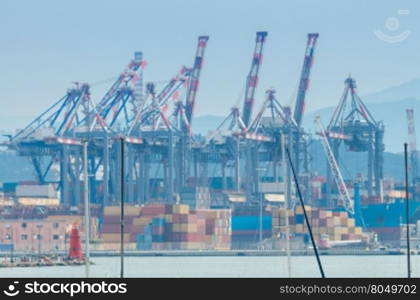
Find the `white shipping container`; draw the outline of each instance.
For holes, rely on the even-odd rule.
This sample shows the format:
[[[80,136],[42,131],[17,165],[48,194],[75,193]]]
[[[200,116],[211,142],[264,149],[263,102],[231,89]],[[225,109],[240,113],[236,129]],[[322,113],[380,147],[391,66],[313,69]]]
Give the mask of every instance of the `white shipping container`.
[[[271,182],[273,183],[267,182],[263,182],[261,183],[260,184],[260,191],[263,193],[283,193],[285,190],[285,186],[283,182]]]
[[[16,196],[19,197],[32,197],[51,198],[56,198],[58,197],[58,193],[53,189],[55,188],[51,185],[18,185],[16,188]]]

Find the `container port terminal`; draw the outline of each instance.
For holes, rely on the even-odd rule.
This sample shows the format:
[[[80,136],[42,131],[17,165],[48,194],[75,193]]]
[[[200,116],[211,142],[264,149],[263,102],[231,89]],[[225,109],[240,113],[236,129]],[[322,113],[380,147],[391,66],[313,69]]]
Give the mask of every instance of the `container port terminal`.
[[[365,104],[358,93],[356,79],[351,76],[343,79],[343,94],[337,96],[336,107],[329,119],[315,118],[315,133],[302,126],[306,102],[310,100],[310,80],[312,68],[323,68],[314,63],[319,34],[308,33],[306,44],[302,45],[303,63],[296,61],[296,68],[302,67],[293,106],[285,105],[281,91],[257,86],[266,62],[263,55],[269,35],[261,30],[249,44],[250,64],[249,74],[237,74],[244,77],[244,92],[240,105],[233,105],[222,122],[205,135],[194,133],[194,109],[200,98],[200,74],[205,71],[205,55],[207,46],[211,46],[210,36],[199,36],[191,65],[179,67],[164,84],[148,81],[145,75],[146,57],[138,50],[103,96],[92,95],[89,83],[76,82],[35,119],[13,133],[1,146],[30,162],[34,176],[32,181],[2,182],[0,205],[0,255],[22,257],[32,254],[54,255],[70,253],[73,230],[80,230],[80,242],[85,243],[85,200],[89,203],[89,237],[92,256],[115,255],[123,242],[126,255],[285,255],[286,247],[294,255],[306,255],[312,252],[303,209],[299,204],[296,183],[300,188],[314,239],[322,254],[364,255],[404,253],[406,246],[407,227],[414,254],[420,249],[420,180],[418,172],[418,153],[416,144],[414,110],[406,107],[407,131],[402,133],[408,137],[409,170],[408,185],[383,175],[386,127]],[[367,156],[365,172],[351,178],[342,175],[343,163],[340,156],[343,152],[352,152]],[[316,173],[312,167],[314,144],[322,146],[327,171],[325,176]],[[265,98],[256,101],[256,88],[265,88]],[[124,203],[124,221],[121,227],[121,199]],[[409,205],[408,219],[404,210],[407,198]],[[297,183],[293,179],[291,166],[297,173]],[[289,163],[286,154],[288,150],[291,155]]]

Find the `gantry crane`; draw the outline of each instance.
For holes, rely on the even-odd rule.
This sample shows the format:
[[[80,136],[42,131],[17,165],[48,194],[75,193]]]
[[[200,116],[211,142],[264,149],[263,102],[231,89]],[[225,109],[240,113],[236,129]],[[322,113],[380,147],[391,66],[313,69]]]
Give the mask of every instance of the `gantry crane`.
[[[343,141],[348,151],[357,152],[368,152],[368,180],[367,184],[369,197],[374,196],[373,190],[376,196],[380,196],[380,183],[383,177],[383,156],[384,146],[383,142],[384,128],[382,122],[376,121],[360,98],[357,93],[355,80],[349,76],[345,81],[345,88],[340,101],[334,112],[330,122],[326,129],[326,134],[330,141],[335,156],[338,161],[339,147]],[[327,189],[330,184],[330,174],[327,172]],[[327,190],[327,202],[330,194]]]
[[[304,62],[302,68],[299,84],[297,97],[293,114],[293,117],[298,126],[301,126],[304,113],[306,96],[307,91],[309,87],[310,79],[310,74],[313,63],[315,50],[316,45],[319,34],[317,33],[309,33],[307,37],[307,41],[304,59]]]
[[[191,72],[189,76],[187,92],[185,103],[185,119],[189,123],[185,124],[185,130],[188,130],[188,135],[192,134],[191,133],[191,127],[193,119],[193,114],[195,106],[198,89],[200,81],[200,76],[204,58],[204,54],[209,37],[207,36],[200,36],[198,39],[198,43],[194,63]]]
[[[256,158],[252,150],[253,147],[252,142],[267,138],[260,135],[248,133],[248,127],[251,125],[253,108],[255,100],[255,94],[258,82],[259,72],[261,66],[263,54],[263,50],[267,35],[267,31],[256,32],[255,45],[251,64],[251,68],[247,76],[245,86],[245,93],[241,112],[239,107],[233,107],[228,115],[215,130],[208,135],[207,140],[207,147],[214,148],[211,150],[206,149],[207,157],[212,157],[213,160],[221,165],[222,181],[222,190],[226,190],[226,180],[227,166],[234,167],[235,186],[236,192],[239,192],[241,187],[240,178],[240,165],[241,147],[245,152],[245,162],[246,167],[245,176],[246,182],[245,186],[247,195],[247,200],[251,200],[255,185],[258,184],[253,170],[256,166],[255,162]],[[217,153],[217,157],[211,156],[210,153]]]
[[[307,40],[303,64],[301,72],[295,105],[293,113],[293,117],[299,129],[291,133],[292,139],[290,147],[293,149],[294,164],[297,174],[301,176],[301,180],[303,184],[304,194],[304,201],[308,201],[310,196],[309,179],[309,155],[308,151],[309,137],[304,131],[302,127],[302,122],[304,114],[307,92],[309,88],[311,70],[313,65],[316,46],[319,35],[318,33],[309,33],[307,36]]]
[[[80,202],[81,188],[79,179],[81,175],[82,161],[82,142],[77,136],[76,127],[88,127],[90,119],[91,112],[94,108],[90,98],[90,89],[88,84],[75,83],[74,87],[68,90],[65,96],[51,106],[10,139],[9,143],[9,147],[16,150],[19,155],[29,157],[34,167],[37,180],[39,184],[57,183],[61,198],[61,204],[68,206],[75,206]],[[58,176],[52,175],[52,169],[55,164],[59,164],[59,168],[60,172]]]
[[[260,67],[262,62],[263,54],[263,49],[267,33],[268,32],[257,32],[255,47],[250,71],[247,77],[245,89],[245,97],[243,105],[242,114],[242,119],[246,127],[250,125],[252,117],[252,113],[255,100],[255,93],[258,83],[258,79]]]

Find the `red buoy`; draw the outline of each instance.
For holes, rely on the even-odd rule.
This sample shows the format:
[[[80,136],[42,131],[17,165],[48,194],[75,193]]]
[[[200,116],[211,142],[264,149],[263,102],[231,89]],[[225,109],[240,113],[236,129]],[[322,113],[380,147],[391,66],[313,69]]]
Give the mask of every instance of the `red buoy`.
[[[70,244],[68,257],[71,259],[81,260],[82,258],[81,244],[79,230],[76,224],[74,224],[71,229],[70,234]]]

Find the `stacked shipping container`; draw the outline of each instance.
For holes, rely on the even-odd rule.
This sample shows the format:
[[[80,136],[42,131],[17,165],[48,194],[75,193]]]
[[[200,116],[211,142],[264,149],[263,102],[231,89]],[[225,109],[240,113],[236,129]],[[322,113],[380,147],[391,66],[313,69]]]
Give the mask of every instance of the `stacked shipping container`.
[[[169,205],[167,204],[150,204],[145,206],[131,207],[126,208],[125,228],[124,239],[129,249],[135,248],[139,250],[181,250],[220,249],[230,249],[230,244],[231,226],[230,221],[231,217],[230,210],[190,210],[189,206],[184,204]],[[119,234],[120,230],[119,207],[107,207],[104,212],[103,227],[103,239],[108,248],[113,248],[118,249],[120,238]]]
[[[355,226],[355,219],[348,216],[348,213],[344,211],[334,211],[326,210],[305,206],[312,228],[315,240],[320,240],[321,236],[327,234],[331,241],[363,240],[367,238],[361,227]],[[289,220],[290,230],[291,234],[307,234],[308,232],[307,227],[304,221],[304,216],[302,206],[296,206],[294,210],[288,210],[287,215]],[[273,237],[284,236],[285,228],[286,208],[272,208],[273,226]]]

